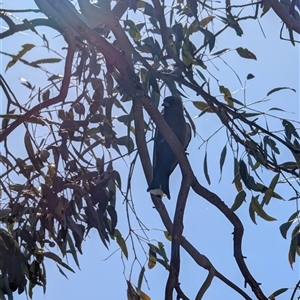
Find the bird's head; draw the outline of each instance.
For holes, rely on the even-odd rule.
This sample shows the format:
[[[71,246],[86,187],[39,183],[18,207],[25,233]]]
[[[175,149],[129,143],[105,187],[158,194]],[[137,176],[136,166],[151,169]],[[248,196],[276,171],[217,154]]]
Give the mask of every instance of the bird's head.
[[[167,107],[168,107],[172,106],[177,105],[181,107],[182,107],[182,102],[180,98],[176,96],[170,96],[166,97],[163,101],[162,106]]]

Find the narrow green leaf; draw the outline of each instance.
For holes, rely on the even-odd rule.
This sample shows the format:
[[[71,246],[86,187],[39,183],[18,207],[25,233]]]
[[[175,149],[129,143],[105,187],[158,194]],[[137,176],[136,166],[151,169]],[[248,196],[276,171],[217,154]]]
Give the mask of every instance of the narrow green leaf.
[[[207,160],[207,152],[205,153],[204,162],[204,171],[205,177],[209,185],[211,184],[211,183],[208,171]]]
[[[267,221],[276,221],[276,219],[270,216],[264,211],[262,207],[258,201],[258,197],[252,196],[251,205],[254,211],[262,218]]]
[[[138,280],[138,284],[137,288],[139,292],[141,289],[142,283],[144,276],[145,271],[145,267],[143,266],[141,269]]]
[[[256,218],[255,213],[251,204],[250,202],[249,209],[249,215],[253,223],[257,225],[256,220]]]
[[[283,293],[287,291],[289,289],[287,288],[282,288],[280,289],[279,289],[272,293],[268,298],[268,299],[273,300],[275,300],[275,297],[278,296]]]
[[[80,269],[79,261],[77,256],[77,252],[76,250],[72,239],[68,232],[67,231],[67,235],[66,238],[70,248],[69,252],[70,251],[76,264],[79,269]]]
[[[215,17],[216,16],[208,16],[204,18],[199,22],[199,25],[202,27],[204,27],[210,23]]]
[[[165,266],[165,269],[169,271],[170,269],[170,267],[167,261],[163,260],[159,258],[157,258],[156,261],[162,265],[164,268]]]
[[[291,136],[293,135],[297,138],[300,139],[300,138],[293,124],[290,122],[284,119],[282,120],[282,124],[285,130],[285,134],[288,140],[291,140]]]
[[[41,59],[31,62],[30,63],[31,66],[38,66],[39,64],[52,63],[57,63],[61,61],[63,59],[59,58],[48,58],[44,59]]]
[[[220,55],[224,53],[229,52],[230,49],[228,48],[224,48],[226,49],[223,49],[219,51],[213,53],[210,55]]]
[[[108,205],[106,208],[107,211],[110,216],[111,220],[111,229],[113,233],[114,231],[118,221],[118,218],[117,213],[115,209],[112,205]]]
[[[298,235],[294,235],[291,240],[289,251],[289,261],[292,268],[294,261],[295,263],[296,251],[298,247],[298,239],[299,233]]]
[[[110,177],[116,181],[119,189],[121,190],[122,189],[121,184],[121,177],[118,171],[114,170],[113,170],[110,176]]]
[[[213,112],[213,111],[206,102],[202,101],[192,101],[193,105],[198,109],[202,111],[205,110],[207,111],[205,112]]]
[[[289,222],[284,223],[279,227],[281,235],[286,239],[287,237],[287,233],[289,229],[293,223],[292,221],[287,221]]]
[[[43,166],[43,164],[38,156],[36,157],[34,153],[33,147],[31,141],[31,136],[28,130],[27,129],[24,138],[24,142],[27,153],[30,160],[33,166],[35,167],[36,171],[41,172],[41,170],[40,170]]]
[[[279,88],[275,88],[271,90],[267,93],[267,96],[271,95],[271,94],[281,90],[287,89],[291,90],[296,93],[296,90],[292,88],[286,87],[277,87]]]
[[[246,195],[245,191],[241,190],[243,191],[241,191],[236,195],[235,200],[232,206],[231,205],[231,210],[234,211],[235,211],[241,206],[243,202],[245,202]]]
[[[115,229],[115,235],[114,235],[118,244],[120,247],[123,253],[126,258],[127,260],[128,258],[128,252],[127,247],[125,241],[122,236],[119,230],[117,229]]]
[[[155,264],[156,266],[157,259],[156,250],[154,245],[150,244],[148,244],[149,246],[149,251],[148,268],[150,269],[154,268]]]
[[[60,273],[67,279],[68,279],[67,275],[65,274],[63,270],[58,266],[60,265],[56,265],[59,270]],[[31,296],[30,298],[32,298]]]
[[[9,61],[6,67],[5,72],[11,67],[18,61],[29,51],[36,46],[32,44],[26,44],[22,45],[22,47],[24,49],[20,50],[20,51],[17,55],[13,55],[13,57],[11,61]]]
[[[282,200],[283,198],[278,194],[271,189],[267,187],[262,184],[258,183],[256,183],[256,185],[260,190],[263,193],[267,196],[271,198],[271,197]],[[265,203],[267,204],[269,203],[269,199],[268,202]]]
[[[159,250],[156,252],[165,259],[164,260],[168,262],[169,260],[166,253],[164,246],[165,245],[161,242],[158,242],[158,248]]]
[[[242,160],[240,160],[239,165],[239,169],[240,175],[242,179],[242,180],[248,189],[259,192],[260,190],[257,186],[255,182],[253,177],[248,174],[247,167],[244,161]]]
[[[26,19],[21,20],[23,21],[24,25],[25,25],[32,31],[37,34],[38,34],[38,33],[35,28],[33,24],[28,20]]]
[[[70,266],[63,262],[61,258],[59,256],[52,252],[44,252],[43,254],[44,256],[53,260],[65,268],[74,273],[76,272],[70,267]]]
[[[222,171],[224,163],[226,156],[227,150],[226,143],[221,153],[220,160],[220,181],[222,176]]]

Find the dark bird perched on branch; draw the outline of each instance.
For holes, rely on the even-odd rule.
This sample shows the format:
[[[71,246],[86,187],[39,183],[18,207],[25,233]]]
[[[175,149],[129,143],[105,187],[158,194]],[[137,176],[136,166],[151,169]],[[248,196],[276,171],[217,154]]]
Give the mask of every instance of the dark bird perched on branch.
[[[147,190],[148,191],[157,196],[167,196],[170,200],[169,181],[169,177],[177,165],[179,163],[169,145],[161,133],[156,128],[153,153],[153,178]],[[186,150],[191,138],[191,128],[186,122],[183,113],[183,106],[180,98],[174,96],[170,96],[165,98],[162,105],[165,107],[163,117],[166,122],[174,133],[185,150]]]

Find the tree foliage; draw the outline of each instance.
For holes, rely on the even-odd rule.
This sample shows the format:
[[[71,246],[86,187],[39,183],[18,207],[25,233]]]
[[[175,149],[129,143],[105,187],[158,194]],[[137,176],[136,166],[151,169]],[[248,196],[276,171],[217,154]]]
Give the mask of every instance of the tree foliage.
[[[165,299],[171,299],[175,289],[178,299],[201,298],[209,287],[213,277],[217,277],[245,299],[267,299],[265,293],[248,268],[242,252],[243,224],[235,212],[243,205],[249,205],[249,217],[255,223],[258,216],[268,222],[277,219],[269,214],[266,207],[274,199],[284,199],[276,190],[279,183],[285,183],[289,200],[299,201],[300,138],[298,133],[299,123],[281,116],[279,108],[273,107],[266,111],[259,110],[259,104],[284,89],[296,92],[292,87],[277,87],[269,91],[256,107],[239,98],[235,98],[230,86],[221,85],[211,70],[221,61],[226,62],[227,53],[234,53],[238,62],[257,59],[255,53],[242,45],[233,49],[229,41],[227,48],[219,49],[215,45],[224,34],[242,36],[244,22],[257,22],[271,7],[283,21],[280,37],[296,44],[294,32],[300,33],[298,2],[273,0],[236,4],[227,0],[221,3],[190,0],[184,1],[113,1],[103,0],[93,4],[86,0],[71,1],[65,0],[35,0],[36,8],[15,10],[1,9],[1,18],[9,27],[0,34],[1,39],[16,38],[21,31],[29,33],[27,42],[11,53],[1,53],[11,58],[5,70],[23,67],[43,78],[43,83],[22,78],[20,83],[29,90],[28,101],[17,99],[13,89],[1,75],[1,87],[6,100],[6,110],[1,112],[2,124],[0,139],[2,146],[0,159],[3,171],[1,176],[0,231],[0,299],[12,299],[13,292],[23,293],[26,289],[31,299],[35,285],[46,287],[45,259],[53,260],[64,277],[67,271],[75,272],[64,259],[68,254],[79,267],[78,253],[82,254],[82,244],[91,229],[96,229],[103,244],[108,249],[114,240],[127,260],[134,245],[130,244],[133,236],[139,238],[130,225],[131,218],[135,218],[142,230],[147,230],[135,210],[131,182],[137,164],[141,163],[147,182],[151,181],[152,169],[147,146],[157,126],[177,156],[182,174],[182,180],[174,214],[171,218],[162,201],[149,194],[165,226],[166,237],[172,241],[171,253],[166,253],[163,242],[155,244],[146,238],[148,267],[153,268],[158,263],[164,266],[169,274],[165,290]],[[222,197],[200,184],[194,173],[195,168],[157,109],[161,96],[173,94],[186,98],[192,93],[202,100],[192,101],[199,118],[211,113],[227,141],[220,148],[219,171],[222,178],[225,161],[232,157],[233,182],[237,195],[230,208],[222,201]],[[251,296],[216,270],[212,263],[182,235],[184,213],[190,189],[221,211],[234,228],[233,248],[236,262],[246,283],[254,291]],[[180,289],[180,247],[185,249],[198,265],[208,271],[207,279],[200,285],[196,296]],[[279,229],[285,239],[290,231],[289,263],[292,267],[300,253],[299,211],[296,210]],[[127,281],[127,299],[150,299],[141,289],[145,269],[142,265],[138,284]],[[123,203],[133,214],[128,218],[129,234],[118,227],[118,208]],[[15,132],[21,125],[24,129],[21,143],[24,150],[21,154],[11,147]],[[211,184],[209,154],[207,150],[201,159],[207,184]],[[116,163],[126,157],[130,159],[129,173],[125,176]],[[186,109],[185,114],[195,135],[201,135],[201,130]],[[280,130],[270,130],[268,123],[271,118],[280,122]],[[206,149],[215,134],[202,142],[201,147]],[[50,36],[54,36],[64,45],[61,51]],[[279,289],[268,298],[273,299],[287,289]],[[245,87],[238,74],[233,71],[241,86]],[[255,77],[249,72],[246,82]],[[38,36],[39,44],[30,41]],[[214,92],[218,87],[220,95]]]

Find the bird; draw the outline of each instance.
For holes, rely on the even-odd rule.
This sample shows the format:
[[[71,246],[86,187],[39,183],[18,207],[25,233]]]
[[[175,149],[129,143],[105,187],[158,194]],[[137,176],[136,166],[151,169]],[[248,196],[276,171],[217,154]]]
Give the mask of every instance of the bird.
[[[153,178],[147,190],[149,192],[161,198],[161,197],[165,196],[170,200],[169,181],[169,177],[174,170],[178,163],[174,153],[165,139],[158,129],[156,129],[154,140],[153,157]],[[185,120],[183,113],[183,105],[181,99],[176,96],[168,96],[163,100],[164,112],[162,116],[176,136],[184,149],[186,151],[191,138],[191,127]]]

